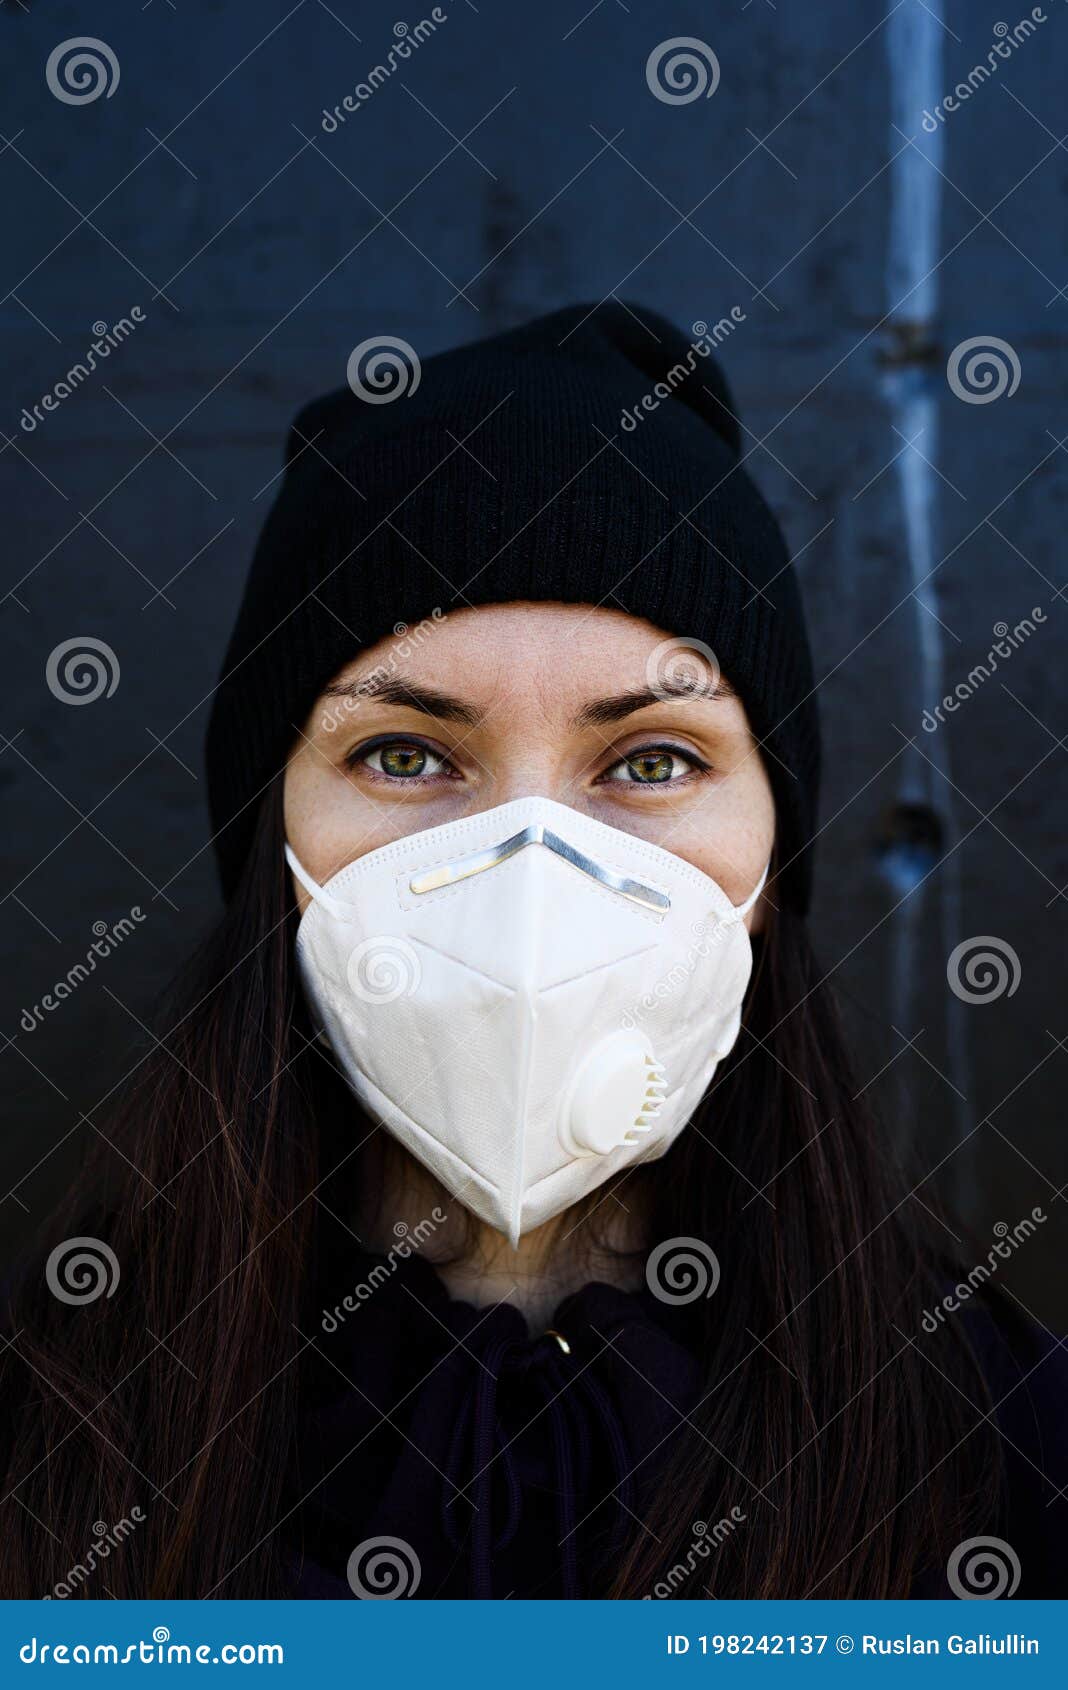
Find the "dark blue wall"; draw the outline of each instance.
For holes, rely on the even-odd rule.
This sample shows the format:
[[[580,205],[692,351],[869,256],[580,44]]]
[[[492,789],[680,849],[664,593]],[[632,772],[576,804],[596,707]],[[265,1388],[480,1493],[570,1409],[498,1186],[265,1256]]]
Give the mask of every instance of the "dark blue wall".
[[[451,0],[434,35],[333,134],[319,120],[388,54],[398,6],[261,0],[256,4],[49,5],[8,0],[0,12],[4,81],[0,181],[5,200],[0,321],[6,372],[0,481],[4,513],[2,939],[8,960],[3,1000],[4,1224],[17,1238],[76,1171],[111,1090],[136,1058],[151,998],[217,907],[199,758],[207,704],[289,416],[312,393],[341,383],[351,347],[374,333],[404,336],[423,356],[577,298],[637,297],[685,324],[746,313],[722,353],[749,427],[750,466],[779,510],[800,563],[812,624],[828,756],[816,938],[848,1005],[873,1097],[934,1175],[917,1197],[947,1191],[982,1237],[1043,1205],[1052,1222],[1014,1262],[1018,1294],[1049,1319],[1068,1315],[1052,1264],[1064,1232],[1064,971],[1066,912],[1064,562],[1068,155],[1060,137],[1068,18],[1061,1],[937,129],[938,153],[922,112],[992,50],[995,23],[963,0],[886,7],[868,0],[721,5]],[[61,40],[103,34],[121,69],[113,95],[75,106],[49,92],[45,61]],[[45,664],[59,643],[85,635],[107,642],[121,671],[113,695],[74,708],[49,692]],[[715,51],[721,78],[712,97],[674,106],[652,95],[645,64],[660,41],[697,36]],[[1020,361],[1017,391],[982,405],[956,398],[945,376],[949,351],[971,336],[999,337]],[[1019,960],[1019,985],[986,1003],[963,1003],[947,984],[947,956],[962,939],[990,935]],[[147,919],[71,998],[28,1033],[20,1018],[90,947],[94,923],[112,924],[137,904]],[[1047,619],[936,733],[924,732],[922,714],[987,655],[996,622],[1014,626],[1036,606]],[[89,348],[95,322],[115,323],[137,304],[146,319],[92,376],[30,433],[19,420]]]

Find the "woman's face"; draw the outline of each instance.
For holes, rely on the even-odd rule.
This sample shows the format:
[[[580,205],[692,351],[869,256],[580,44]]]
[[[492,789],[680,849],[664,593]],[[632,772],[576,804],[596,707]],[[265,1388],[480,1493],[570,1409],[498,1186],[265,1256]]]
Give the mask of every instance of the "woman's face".
[[[288,763],[285,787],[285,820],[288,840],[305,869],[321,884],[353,860],[394,840],[529,795],[545,796],[670,851],[715,879],[736,905],[752,891],[771,853],[775,823],[771,789],[742,704],[708,659],[646,622],[612,610],[560,604],[517,603],[464,610],[372,647],[340,672],[318,700]],[[762,925],[762,899],[747,920],[751,930]],[[301,911],[309,900],[302,887],[293,886]]]

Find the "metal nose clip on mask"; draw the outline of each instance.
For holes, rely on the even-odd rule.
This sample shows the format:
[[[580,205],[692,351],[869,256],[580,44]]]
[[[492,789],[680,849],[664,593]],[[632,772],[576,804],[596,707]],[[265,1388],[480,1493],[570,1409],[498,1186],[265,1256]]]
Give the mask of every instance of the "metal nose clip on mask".
[[[734,907],[718,884],[679,857],[543,797],[527,797],[393,842],[354,861],[320,887],[286,846],[289,867],[311,898],[296,933],[298,964],[310,1010],[358,1100],[465,1206],[516,1241],[638,1160],[659,1158],[680,1133],[736,1038],[753,959],[744,920],[763,888],[768,869],[744,904]]]

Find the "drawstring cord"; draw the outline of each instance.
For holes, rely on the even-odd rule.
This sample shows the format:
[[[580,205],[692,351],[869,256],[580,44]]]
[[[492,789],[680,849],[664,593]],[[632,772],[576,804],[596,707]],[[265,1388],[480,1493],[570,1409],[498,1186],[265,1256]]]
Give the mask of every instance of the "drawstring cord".
[[[493,1559],[513,1541],[522,1517],[523,1499],[513,1444],[499,1422],[498,1399],[503,1376],[525,1376],[540,1387],[543,1405],[533,1411],[531,1421],[545,1416],[549,1422],[563,1595],[568,1598],[579,1598],[578,1533],[585,1516],[579,1516],[578,1505],[587,1497],[592,1477],[594,1443],[606,1453],[612,1481],[608,1494],[586,1511],[593,1513],[602,1501],[614,1500],[610,1545],[618,1549],[626,1533],[633,1496],[629,1453],[620,1417],[611,1397],[594,1377],[589,1366],[578,1367],[564,1355],[553,1337],[551,1352],[515,1339],[499,1340],[476,1364],[476,1376],[456,1419],[445,1472],[442,1515],[446,1537],[454,1549],[461,1550],[466,1535],[457,1520],[457,1503],[469,1499],[475,1512],[466,1532],[470,1543],[471,1595],[478,1600],[492,1597]],[[494,1503],[502,1488],[507,1501],[500,1530],[494,1531]],[[475,1476],[464,1481],[465,1468]]]

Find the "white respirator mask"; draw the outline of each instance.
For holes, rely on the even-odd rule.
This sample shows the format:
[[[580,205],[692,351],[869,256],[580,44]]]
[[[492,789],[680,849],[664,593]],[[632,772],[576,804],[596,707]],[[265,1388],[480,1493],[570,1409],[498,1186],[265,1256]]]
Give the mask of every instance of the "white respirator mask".
[[[637,1162],[660,1158],[679,1135],[736,1039],[753,957],[744,920],[763,888],[768,869],[744,904],[735,907],[715,881],[670,852],[543,797],[533,795],[401,839],[358,858],[320,887],[286,846],[287,863],[310,897],[295,939],[302,982],[312,1016],[360,1103],[468,1209],[509,1237],[511,1243]]]

